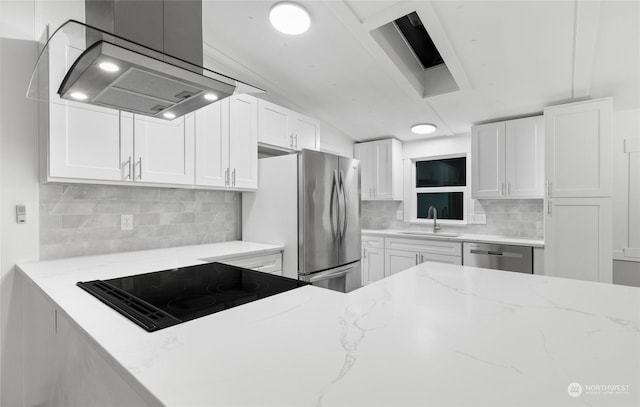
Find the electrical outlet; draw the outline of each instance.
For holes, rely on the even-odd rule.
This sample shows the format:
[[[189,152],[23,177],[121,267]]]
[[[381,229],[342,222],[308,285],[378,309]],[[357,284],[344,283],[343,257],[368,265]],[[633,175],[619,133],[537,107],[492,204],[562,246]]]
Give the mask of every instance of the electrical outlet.
[[[470,223],[473,224],[486,224],[486,214],[471,214],[470,217]]]
[[[399,220],[403,220],[403,211],[402,209],[398,209],[396,213],[396,219]]]
[[[133,230],[133,215],[131,214],[122,214],[121,217],[121,229],[122,231],[126,231]]]

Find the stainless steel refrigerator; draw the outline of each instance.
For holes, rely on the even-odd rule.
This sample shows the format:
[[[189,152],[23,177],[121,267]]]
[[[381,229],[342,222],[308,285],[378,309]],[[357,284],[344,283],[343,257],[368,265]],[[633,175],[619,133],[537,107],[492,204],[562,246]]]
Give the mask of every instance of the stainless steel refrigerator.
[[[258,192],[244,192],[242,200],[242,236],[243,240],[284,246],[283,259],[283,276],[297,278],[316,285],[343,292],[349,292],[361,286],[360,257],[361,253],[360,198],[360,166],[358,160],[312,150],[302,150],[301,153],[260,159]]]

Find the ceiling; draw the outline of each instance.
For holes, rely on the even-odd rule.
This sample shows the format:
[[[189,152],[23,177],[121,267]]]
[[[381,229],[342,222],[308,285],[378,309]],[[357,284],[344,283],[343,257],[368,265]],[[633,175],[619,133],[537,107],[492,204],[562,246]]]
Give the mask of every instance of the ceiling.
[[[614,96],[614,110],[640,108],[640,2],[636,1],[404,1],[299,1],[311,14],[312,24],[309,31],[299,36],[285,36],[269,26],[268,13],[274,1],[234,1],[205,0],[203,7],[205,58],[208,67],[265,89],[267,93],[261,97],[319,119],[358,141],[392,136],[406,141],[426,138],[410,133],[411,124],[429,122],[438,125],[438,131],[429,137],[466,133],[473,124],[540,113],[545,106],[587,98]],[[373,38],[370,31],[412,11],[417,11],[461,90],[423,99]]]

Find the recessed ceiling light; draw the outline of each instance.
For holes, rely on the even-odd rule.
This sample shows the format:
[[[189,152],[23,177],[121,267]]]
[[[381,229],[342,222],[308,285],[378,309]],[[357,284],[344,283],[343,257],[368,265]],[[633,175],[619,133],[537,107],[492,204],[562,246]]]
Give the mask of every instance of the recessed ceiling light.
[[[73,98],[77,100],[84,100],[88,99],[88,97],[85,93],[79,92],[73,92],[69,95]]]
[[[218,99],[218,96],[216,94],[212,93],[206,93],[204,96],[205,99],[210,101],[214,101]]]
[[[290,35],[297,35],[306,32],[310,26],[310,17],[307,11],[301,6],[292,2],[279,2],[272,7],[269,14],[269,19],[272,26],[282,33]]]
[[[435,132],[437,128],[435,125],[431,124],[424,123],[422,124],[417,124],[411,127],[411,131],[415,134],[429,134]]]
[[[101,69],[108,72],[116,72],[120,70],[120,68],[115,63],[109,62],[102,62],[98,65],[100,69]]]
[[[167,119],[173,119],[177,116],[174,113],[170,112],[165,112],[164,114],[163,112],[163,117],[165,117]]]

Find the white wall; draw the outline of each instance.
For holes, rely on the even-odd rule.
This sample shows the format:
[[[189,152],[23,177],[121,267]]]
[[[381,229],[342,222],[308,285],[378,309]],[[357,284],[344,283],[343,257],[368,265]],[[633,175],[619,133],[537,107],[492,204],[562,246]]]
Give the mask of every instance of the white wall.
[[[321,122],[321,127],[320,146],[322,151],[349,157],[353,157],[353,152],[354,140],[350,138],[342,132],[325,122]]]
[[[0,39],[0,187],[1,191],[0,216],[2,227],[0,231],[0,291],[1,295],[0,310],[1,336],[1,404],[8,406],[20,405],[22,389],[22,306],[18,284],[15,278],[14,264],[38,260],[38,235],[39,223],[37,117],[36,102],[26,98],[26,91],[37,56],[37,43],[32,41],[5,39]],[[15,214],[16,204],[25,204],[27,211],[27,224],[17,224]]]

